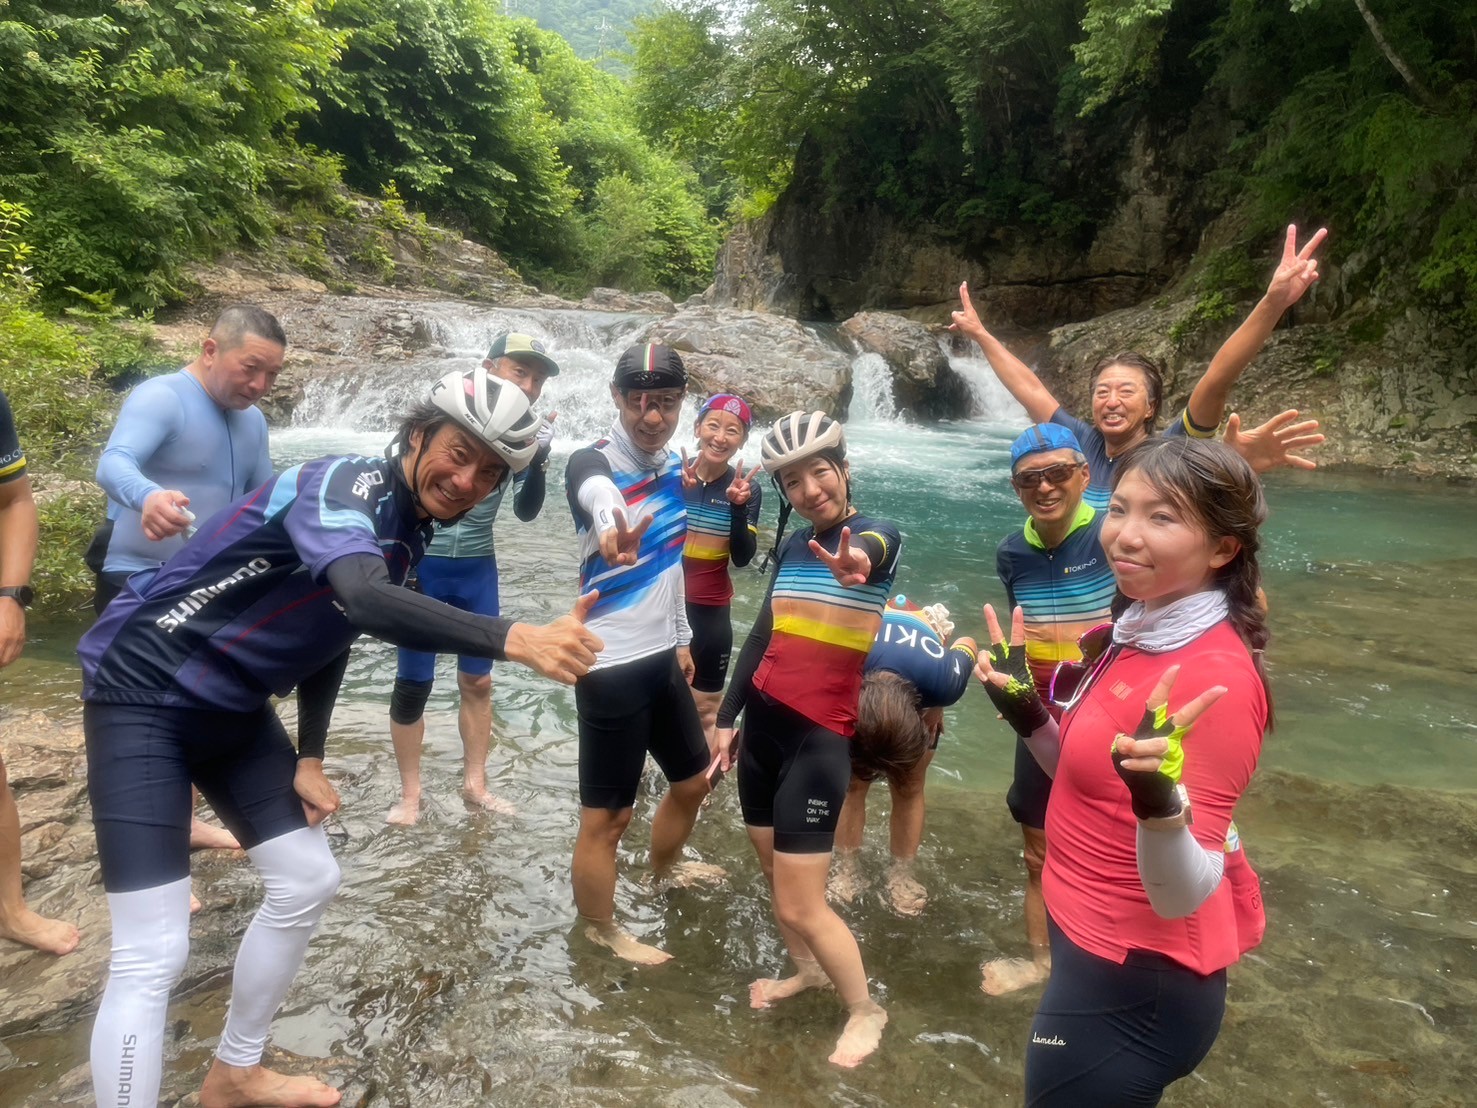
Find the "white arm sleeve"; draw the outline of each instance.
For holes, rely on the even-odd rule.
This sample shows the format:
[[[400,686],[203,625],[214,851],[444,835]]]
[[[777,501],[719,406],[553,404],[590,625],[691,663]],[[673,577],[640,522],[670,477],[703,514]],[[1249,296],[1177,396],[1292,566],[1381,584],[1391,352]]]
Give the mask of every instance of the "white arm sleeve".
[[[1137,827],[1137,860],[1140,877],[1154,911],[1164,919],[1184,918],[1197,910],[1219,885],[1223,877],[1224,853],[1203,848],[1186,827],[1163,830],[1147,828],[1141,824]]]
[[[621,492],[610,477],[596,474],[586,478],[580,486],[577,495],[578,502],[581,508],[588,513],[594,525],[593,529],[597,536],[615,526],[615,512],[618,510],[625,514],[626,504]]]
[[[679,647],[689,646],[693,637],[692,631],[686,614],[685,591],[685,573],[679,560],[678,571],[675,576],[676,585],[675,614],[676,642]]]

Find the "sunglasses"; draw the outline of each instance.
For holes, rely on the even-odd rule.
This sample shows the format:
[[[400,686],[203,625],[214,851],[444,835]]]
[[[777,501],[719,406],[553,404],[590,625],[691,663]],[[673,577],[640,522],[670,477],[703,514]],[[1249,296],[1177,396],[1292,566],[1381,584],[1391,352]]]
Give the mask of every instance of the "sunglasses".
[[[1078,638],[1078,647],[1082,654],[1081,661],[1060,662],[1053,672],[1049,693],[1050,701],[1066,710],[1078,704],[1099,672],[1104,669],[1115,653],[1112,638],[1113,625],[1109,622],[1097,625]]]
[[[1084,463],[1061,463],[1041,469],[1021,471],[1010,476],[1012,485],[1018,489],[1026,490],[1038,488],[1043,482],[1048,482],[1055,486],[1060,486],[1070,479]]]

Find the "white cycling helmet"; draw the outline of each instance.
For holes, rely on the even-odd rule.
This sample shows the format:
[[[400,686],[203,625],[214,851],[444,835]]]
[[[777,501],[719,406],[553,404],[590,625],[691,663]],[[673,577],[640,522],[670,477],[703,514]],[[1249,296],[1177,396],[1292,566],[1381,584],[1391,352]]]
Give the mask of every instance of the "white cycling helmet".
[[[480,366],[470,370],[447,373],[432,387],[429,400],[437,407],[491,448],[507,465],[511,474],[518,474],[528,467],[538,447],[537,436],[544,421],[532,413],[527,398],[516,386],[493,375]]]
[[[821,411],[806,412],[796,411],[779,418],[764,437],[761,447],[761,463],[766,473],[773,476],[782,468],[826,451],[833,452],[844,458],[846,450],[843,428],[839,422]]]

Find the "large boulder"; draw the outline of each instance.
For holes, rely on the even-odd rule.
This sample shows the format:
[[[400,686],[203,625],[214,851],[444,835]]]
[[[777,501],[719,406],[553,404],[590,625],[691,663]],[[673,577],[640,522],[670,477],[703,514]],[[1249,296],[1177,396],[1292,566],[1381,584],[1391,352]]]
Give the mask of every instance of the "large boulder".
[[[659,291],[633,293],[611,288],[596,287],[578,304],[582,309],[598,311],[663,314],[668,315],[676,311],[676,306],[669,296]]]
[[[900,412],[924,420],[965,418],[972,414],[973,398],[966,381],[954,370],[939,343],[936,330],[895,313],[870,311],[856,314],[841,325],[841,331],[863,349],[881,356],[891,371],[894,400]]]
[[[748,399],[758,420],[771,420],[796,409],[822,409],[844,419],[852,396],[851,358],[818,337],[812,330],[793,320],[764,313],[701,306],[683,309],[673,316],[654,322],[640,334],[637,341],[667,344],[680,352],[692,378],[708,393],[735,392]]]

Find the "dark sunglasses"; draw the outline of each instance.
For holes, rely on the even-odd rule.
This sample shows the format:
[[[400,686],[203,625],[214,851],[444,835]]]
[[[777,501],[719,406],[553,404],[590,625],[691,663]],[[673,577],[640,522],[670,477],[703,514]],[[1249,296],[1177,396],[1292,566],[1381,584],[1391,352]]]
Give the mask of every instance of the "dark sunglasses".
[[[1070,479],[1083,464],[1079,463],[1062,463],[1041,469],[1022,471],[1011,476],[1011,482],[1014,487],[1024,490],[1037,488],[1044,482],[1048,482],[1055,486],[1060,486]]]
[[[1112,622],[1097,625],[1079,637],[1078,644],[1083,660],[1059,663],[1053,672],[1049,693],[1050,701],[1066,709],[1076,706],[1098,672],[1112,658]]]

